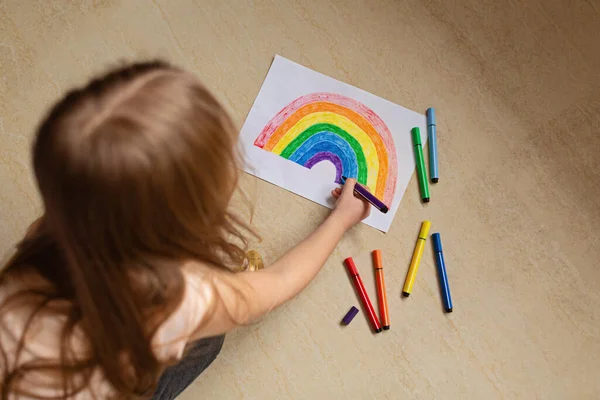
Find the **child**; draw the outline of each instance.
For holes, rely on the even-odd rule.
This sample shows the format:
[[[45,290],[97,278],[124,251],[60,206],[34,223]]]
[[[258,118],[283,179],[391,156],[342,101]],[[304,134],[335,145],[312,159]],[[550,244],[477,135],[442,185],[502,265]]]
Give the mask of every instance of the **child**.
[[[29,231],[0,275],[0,365],[2,399],[174,398],[212,362],[223,344],[224,333],[251,322],[300,293],[316,275],[346,231],[368,215],[369,205],[353,196],[353,180],[331,194],[337,199],[334,211],[312,234],[266,269],[235,274],[227,268],[242,264],[249,228],[227,209],[237,183],[238,163],[235,128],[223,108],[193,75],[160,62],[135,64],[90,82],[87,86],[70,92],[54,107],[40,127],[33,148],[33,165],[45,212]]]

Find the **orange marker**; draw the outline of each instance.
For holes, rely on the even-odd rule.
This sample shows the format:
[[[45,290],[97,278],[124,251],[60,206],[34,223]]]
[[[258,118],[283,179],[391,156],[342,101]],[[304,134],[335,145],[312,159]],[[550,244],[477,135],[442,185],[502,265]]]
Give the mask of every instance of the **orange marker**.
[[[390,325],[386,292],[384,278],[382,262],[381,250],[374,250],[372,253],[373,260],[376,279],[378,302],[381,323],[384,330],[390,330]]]

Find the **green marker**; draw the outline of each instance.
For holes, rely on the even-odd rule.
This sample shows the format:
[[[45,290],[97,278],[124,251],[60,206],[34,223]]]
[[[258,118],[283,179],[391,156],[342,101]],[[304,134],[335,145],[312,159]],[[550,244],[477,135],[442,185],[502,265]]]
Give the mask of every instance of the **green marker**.
[[[430,201],[429,189],[426,174],[424,160],[422,146],[420,131],[418,127],[414,127],[411,131],[413,141],[416,164],[417,174],[421,193],[422,201],[426,203]]]

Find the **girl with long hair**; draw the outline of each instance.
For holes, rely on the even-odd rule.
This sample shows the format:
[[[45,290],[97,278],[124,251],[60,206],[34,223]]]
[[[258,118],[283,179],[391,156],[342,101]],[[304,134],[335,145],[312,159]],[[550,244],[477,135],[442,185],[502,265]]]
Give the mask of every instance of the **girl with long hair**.
[[[236,130],[224,109],[192,74],[161,62],[138,63],[109,73],[69,92],[53,107],[40,126],[33,146],[33,166],[44,209],[43,214],[32,226],[0,273],[0,359],[1,399],[174,398],[200,374],[218,354],[226,331],[251,323],[299,293],[315,277],[347,229],[368,216],[369,206],[353,195],[354,180],[332,192],[337,204],[327,219],[304,240],[264,270],[234,273],[231,268],[243,264],[248,236],[253,232],[228,206],[237,184],[239,165]]]

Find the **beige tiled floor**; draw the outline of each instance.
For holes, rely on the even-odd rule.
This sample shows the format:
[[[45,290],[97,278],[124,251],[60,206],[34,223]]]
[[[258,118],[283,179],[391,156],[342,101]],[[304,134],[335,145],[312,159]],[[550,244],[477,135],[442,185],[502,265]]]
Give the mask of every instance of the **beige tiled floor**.
[[[256,325],[231,334],[219,359],[181,398],[186,399],[293,399],[502,398],[583,399],[600,398],[600,199],[600,36],[600,6],[595,0],[567,1],[420,0],[278,1],[161,0],[49,1],[0,0],[0,252],[6,253],[41,209],[29,166],[29,145],[36,125],[47,106],[67,88],[120,61],[162,56],[195,72],[220,96],[241,125],[254,99],[275,52],[417,111],[435,105],[438,111],[441,181],[432,190],[432,203],[424,208],[419,202],[416,180],[412,179],[389,235],[364,226],[357,227],[343,240],[318,278],[303,294]],[[242,183],[256,203],[255,223],[265,240],[256,246],[269,262],[284,252],[319,223],[326,209],[248,176]],[[343,257],[356,256],[368,288],[373,288],[367,252],[376,247],[384,249],[392,320],[392,330],[372,337],[361,313],[349,327],[342,329],[336,323],[356,298],[340,264]],[[424,218],[432,219],[434,231],[442,231],[456,312],[443,315],[430,247],[426,252],[412,297],[402,301],[400,292],[419,224]]]

